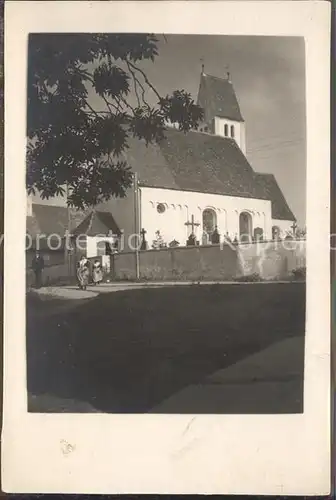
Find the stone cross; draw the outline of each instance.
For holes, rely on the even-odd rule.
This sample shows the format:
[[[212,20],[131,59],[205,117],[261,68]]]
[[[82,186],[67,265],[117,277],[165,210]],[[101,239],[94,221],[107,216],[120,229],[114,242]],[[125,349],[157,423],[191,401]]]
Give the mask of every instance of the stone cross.
[[[291,227],[291,228],[293,231],[294,236],[296,233],[297,225],[295,221],[294,221],[292,226]]]
[[[191,218],[191,222],[188,221],[184,224],[187,226],[191,226],[192,231],[191,234],[194,234],[194,228],[200,226],[200,223],[196,223],[194,220],[194,215],[192,215]]]

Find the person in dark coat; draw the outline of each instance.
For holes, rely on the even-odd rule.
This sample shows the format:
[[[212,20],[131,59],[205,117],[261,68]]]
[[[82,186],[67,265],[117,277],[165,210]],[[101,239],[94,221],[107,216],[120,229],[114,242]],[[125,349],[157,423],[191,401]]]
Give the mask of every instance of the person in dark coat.
[[[34,272],[35,276],[35,284],[36,288],[40,288],[42,285],[42,275],[44,267],[44,260],[42,256],[39,252],[40,251],[36,251],[36,253],[32,262],[32,268]]]

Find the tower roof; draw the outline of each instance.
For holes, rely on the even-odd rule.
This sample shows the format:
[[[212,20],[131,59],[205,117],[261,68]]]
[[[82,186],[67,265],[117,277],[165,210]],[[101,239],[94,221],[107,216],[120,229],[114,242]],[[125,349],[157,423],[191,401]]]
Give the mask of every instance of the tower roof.
[[[206,74],[202,71],[197,103],[204,109],[205,121],[209,122],[216,116],[242,122],[244,121],[240,109],[239,105],[232,83],[228,78],[224,79]]]

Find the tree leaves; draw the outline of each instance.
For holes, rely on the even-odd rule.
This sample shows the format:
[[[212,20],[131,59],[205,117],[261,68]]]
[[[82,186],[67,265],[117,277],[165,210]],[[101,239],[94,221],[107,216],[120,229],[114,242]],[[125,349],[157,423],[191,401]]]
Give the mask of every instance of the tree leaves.
[[[109,67],[106,63],[102,63],[99,67],[95,69],[93,73],[94,87],[98,95],[102,96],[106,94],[111,97],[114,98],[118,97],[122,94],[126,95],[130,92],[129,79],[130,77],[120,68],[114,65]]]
[[[159,110],[150,108],[146,106],[135,109],[134,115],[130,121],[130,130],[133,134],[133,136],[139,139],[145,139],[147,145],[155,141],[159,141],[163,139],[164,135],[165,125],[165,118],[163,113]]]
[[[184,91],[175,91],[171,96],[161,97],[138,63],[145,59],[153,61],[158,54],[157,39],[154,35],[143,34],[33,34],[29,41],[28,96],[27,133],[28,138],[27,159],[27,188],[29,192],[38,190],[43,198],[66,194],[63,186],[67,185],[69,205],[79,208],[85,208],[107,200],[112,196],[124,196],[131,182],[131,171],[126,162],[120,159],[127,149],[129,136],[145,140],[146,144],[164,139],[166,121],[177,122],[181,130],[185,132],[196,127],[203,114],[201,108],[195,104],[190,95]],[[89,97],[90,92],[95,92],[102,100],[105,106],[104,110],[93,109]],[[158,104],[155,108],[148,104],[146,96],[149,89],[158,97]],[[134,107],[132,96],[136,98],[138,104]]]
[[[108,157],[89,164],[83,164],[77,169],[78,177],[71,184],[71,189],[68,201],[70,206],[82,209],[88,206],[93,206],[103,201],[107,201],[112,195],[118,197],[125,197],[127,188],[131,187],[132,179],[132,174],[130,169],[124,161],[114,162]]]
[[[160,104],[163,115],[167,117],[172,123],[178,123],[180,130],[187,132],[188,130],[197,128],[199,121],[202,119],[203,113],[200,107],[194,103],[190,94],[183,91],[174,91],[172,96],[167,96],[163,99],[160,100]]]

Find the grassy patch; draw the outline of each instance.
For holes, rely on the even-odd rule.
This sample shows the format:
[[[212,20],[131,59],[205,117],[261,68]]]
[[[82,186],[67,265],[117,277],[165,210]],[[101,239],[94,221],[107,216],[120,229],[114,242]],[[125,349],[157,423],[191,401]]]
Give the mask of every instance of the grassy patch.
[[[86,401],[102,411],[123,412],[141,412],[150,410],[153,406],[189,384],[200,382],[206,375],[225,367],[282,339],[304,334],[305,316],[305,285],[300,283],[273,284],[262,286],[238,285],[214,285],[166,287],[123,291],[100,295],[72,311],[38,317],[34,312],[34,306],[30,303],[27,316],[28,388],[32,394],[45,393]],[[303,359],[297,361],[303,365]]]

